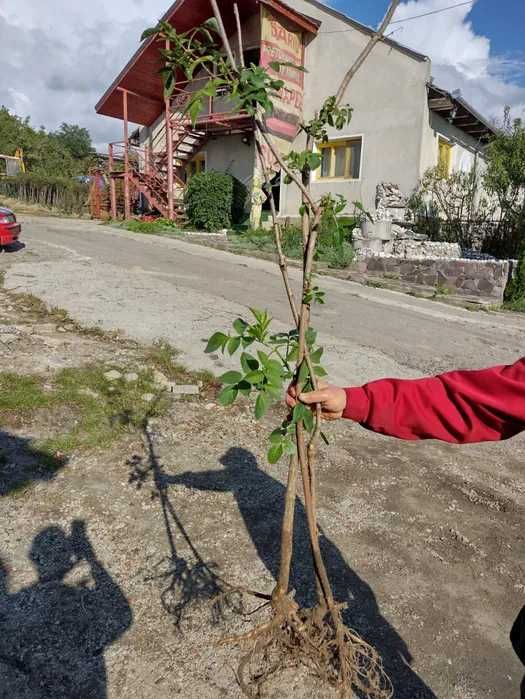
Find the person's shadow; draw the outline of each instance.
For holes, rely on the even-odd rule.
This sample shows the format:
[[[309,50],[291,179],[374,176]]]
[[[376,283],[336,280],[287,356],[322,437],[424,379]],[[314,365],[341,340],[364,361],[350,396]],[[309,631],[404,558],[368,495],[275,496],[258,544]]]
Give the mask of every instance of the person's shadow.
[[[243,448],[230,448],[220,461],[225,467],[223,471],[192,472],[165,476],[165,484],[176,484],[205,491],[233,493],[246,526],[259,556],[272,576],[277,580],[280,557],[280,530],[284,504],[285,486],[260,469],[253,454]],[[379,652],[383,659],[384,667],[392,682],[396,699],[437,699],[435,694],[411,668],[412,657],[406,643],[399,634],[381,614],[374,593],[368,584],[356,574],[346,562],[338,549],[321,531],[321,547],[336,599],[349,604],[345,614],[345,623],[355,630]],[[301,605],[312,606],[315,602],[315,584],[313,578],[306,515],[302,502],[297,498],[294,533],[294,555],[291,574],[291,587],[296,590],[296,599]]]
[[[85,531],[84,522],[73,522],[71,536],[59,527],[51,526],[43,530],[34,538],[29,554],[38,574],[37,582],[15,593],[9,593],[9,571],[0,561],[0,699],[105,699],[107,695],[107,682],[104,651],[130,628],[132,621],[131,608],[122,591],[97,559]],[[76,584],[68,584],[64,578],[82,561],[88,564],[90,576]]]

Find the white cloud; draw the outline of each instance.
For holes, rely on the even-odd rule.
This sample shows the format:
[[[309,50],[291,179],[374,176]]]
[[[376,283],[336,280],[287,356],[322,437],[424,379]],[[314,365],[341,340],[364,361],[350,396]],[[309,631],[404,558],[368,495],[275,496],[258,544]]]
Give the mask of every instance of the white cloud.
[[[31,117],[33,125],[54,129],[63,121],[78,123],[90,130],[97,146],[104,149],[106,142],[121,139],[121,124],[117,120],[96,116],[93,106],[138,46],[142,30],[156,21],[168,8],[170,0],[39,0],[0,0],[0,101],[19,115]],[[512,82],[524,72],[525,61],[516,56],[493,56],[489,38],[476,35],[469,20],[470,7],[466,6],[428,17],[392,26],[393,38],[430,56],[433,61],[433,72],[436,82],[450,89],[460,88],[464,97],[489,117],[501,116],[505,103],[512,105],[516,114],[525,110],[525,89]],[[453,4],[453,0],[410,0],[401,4],[396,14],[397,20]]]
[[[469,17],[473,5],[464,5],[439,13],[404,22],[400,20],[454,5],[450,0],[410,0],[398,6],[393,23],[388,31],[395,40],[427,55],[432,59],[432,72],[436,84],[450,90],[460,89],[463,97],[485,116],[495,119],[501,118],[505,106],[510,105],[515,116],[525,116],[525,88],[512,81],[523,75],[525,63],[520,56],[497,56],[492,53],[490,39],[476,34]]]
[[[63,121],[79,124],[88,128],[97,147],[103,149],[110,140],[120,140],[122,133],[121,122],[94,114],[94,105],[139,45],[140,36],[144,28],[154,23],[167,9],[170,0],[91,0],[84,2],[71,0],[0,0],[0,102],[20,116],[30,116],[33,127],[43,125],[52,131]]]

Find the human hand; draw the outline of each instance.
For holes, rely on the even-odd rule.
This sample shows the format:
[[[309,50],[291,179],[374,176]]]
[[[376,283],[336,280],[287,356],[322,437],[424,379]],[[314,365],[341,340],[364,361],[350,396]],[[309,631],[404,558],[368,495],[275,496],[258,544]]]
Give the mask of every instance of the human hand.
[[[342,418],[346,405],[347,399],[346,392],[340,387],[320,382],[317,391],[302,393],[297,396],[297,389],[295,385],[290,385],[286,397],[286,402],[289,408],[293,408],[300,402],[306,405],[314,405],[318,403],[321,404],[322,418],[326,420],[336,420]]]

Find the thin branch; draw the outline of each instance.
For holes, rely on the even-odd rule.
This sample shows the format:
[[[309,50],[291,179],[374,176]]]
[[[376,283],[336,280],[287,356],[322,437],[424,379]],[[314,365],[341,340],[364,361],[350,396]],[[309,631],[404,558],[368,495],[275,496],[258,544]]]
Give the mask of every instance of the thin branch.
[[[368,43],[344,77],[336,96],[336,103],[338,107],[342,101],[347,88],[354,76],[364,63],[377,43],[383,39],[385,31],[389,25],[397,7],[399,4],[400,0],[392,0],[385,16],[380,26],[374,35],[370,39]]]
[[[269,176],[268,170],[264,162],[263,153],[259,142],[256,138],[256,144],[261,166],[267,187],[269,190],[269,195],[272,218],[274,235],[278,254],[279,265],[283,279],[284,285],[291,309],[295,325],[298,326],[299,322],[299,315],[295,299],[290,282],[287,261],[282,248],[282,238],[281,229],[277,219],[277,212],[275,208],[275,204],[271,190],[271,182]]]
[[[311,195],[299,179],[286,163],[272,142],[271,139],[266,132],[266,129],[262,121],[258,116],[255,120],[256,125],[264,140],[270,149],[277,162],[285,172],[292,180],[300,190],[305,197],[308,203],[311,207],[313,212],[317,212],[318,208]]]
[[[229,60],[231,64],[235,71],[239,70],[238,69],[237,64],[227,35],[225,29],[221,14],[219,8],[217,4],[217,0],[210,0],[214,15],[218,25],[220,35]]]
[[[241,67],[244,68],[245,66],[243,45],[242,30],[240,18],[239,11],[237,3],[234,3],[234,12],[236,21],[239,51],[239,62]]]

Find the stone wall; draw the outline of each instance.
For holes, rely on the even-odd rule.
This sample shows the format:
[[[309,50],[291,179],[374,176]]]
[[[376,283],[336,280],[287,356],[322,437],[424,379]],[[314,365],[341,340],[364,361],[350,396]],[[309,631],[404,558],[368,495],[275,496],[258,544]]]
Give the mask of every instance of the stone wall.
[[[360,260],[358,264],[360,271],[374,277],[384,277],[406,283],[433,287],[451,295],[478,298],[489,302],[498,303],[502,302],[509,275],[510,265],[508,261],[480,261],[456,259],[403,259],[398,257],[374,256]]]

